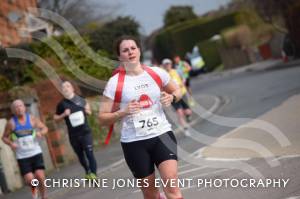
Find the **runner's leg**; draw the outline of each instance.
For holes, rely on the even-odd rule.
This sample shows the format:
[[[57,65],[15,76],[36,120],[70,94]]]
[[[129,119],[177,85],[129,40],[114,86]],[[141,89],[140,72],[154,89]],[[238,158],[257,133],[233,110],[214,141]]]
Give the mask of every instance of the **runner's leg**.
[[[80,163],[84,169],[86,174],[90,173],[87,161],[84,154],[84,150],[80,143],[80,137],[75,137],[70,139],[71,145],[78,158]]]
[[[167,160],[159,164],[158,168],[160,173],[161,178],[165,183],[169,179],[170,182],[170,179],[178,180],[177,165],[177,160]],[[168,184],[169,186],[163,187],[165,193],[168,199],[175,199],[182,198],[182,195],[178,186],[171,186]]]
[[[97,162],[94,155],[93,146],[93,142],[91,133],[90,133],[86,135],[85,135],[83,140],[84,142],[84,147],[85,153],[89,163],[89,170],[96,175],[97,173]]]
[[[45,175],[44,170],[40,169],[39,169],[35,171],[34,174],[34,175],[39,182],[40,182],[39,185],[39,190],[41,194],[41,198],[43,199],[46,198],[46,188],[44,184],[45,179]]]
[[[145,181],[148,182],[147,186],[142,186],[141,188],[144,198],[145,199],[154,199],[159,198],[159,191],[158,187],[155,187],[155,173],[153,172],[152,174],[144,178],[142,178],[142,181],[145,182]]]
[[[34,178],[34,174],[31,172],[26,173],[23,177],[24,177],[25,184],[29,186],[31,190],[32,198],[36,198],[38,197],[37,194],[37,187],[32,186],[31,183],[31,182]]]

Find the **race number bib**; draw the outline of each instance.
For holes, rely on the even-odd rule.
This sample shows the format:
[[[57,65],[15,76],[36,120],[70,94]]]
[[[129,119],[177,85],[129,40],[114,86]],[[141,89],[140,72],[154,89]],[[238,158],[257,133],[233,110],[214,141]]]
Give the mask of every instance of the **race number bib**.
[[[72,127],[76,127],[84,124],[84,115],[82,111],[77,111],[79,112],[75,112],[69,115],[69,119],[72,126]]]
[[[31,136],[27,136],[18,138],[18,146],[21,148],[26,150],[34,148],[35,144],[34,146],[34,137],[30,135]]]
[[[138,137],[143,136],[147,136],[147,135],[156,133],[156,134],[160,133],[161,128],[159,128],[161,124],[162,119],[159,113],[156,112],[151,109],[147,110],[143,110],[139,113],[134,115],[133,117],[133,121],[136,131],[136,136]]]

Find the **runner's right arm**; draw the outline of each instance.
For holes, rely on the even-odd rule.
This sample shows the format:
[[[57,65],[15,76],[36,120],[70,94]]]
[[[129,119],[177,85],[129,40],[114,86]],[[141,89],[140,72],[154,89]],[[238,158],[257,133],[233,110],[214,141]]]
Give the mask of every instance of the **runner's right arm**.
[[[12,131],[14,128],[14,127],[11,121],[8,121],[5,127],[5,129],[4,133],[2,137],[2,141],[6,144],[9,145],[14,151],[17,147],[17,144],[12,141],[10,136],[11,136]]]
[[[53,120],[54,119],[56,121],[60,121],[64,119],[65,117],[69,116],[71,111],[69,110],[71,109],[65,109],[65,111],[61,114],[54,114]]]
[[[126,108],[118,110],[114,112],[111,112],[113,104],[113,100],[105,96],[103,96],[100,104],[99,111],[98,119],[100,124],[109,126],[110,125],[127,115],[132,114],[139,112],[140,108],[140,104],[136,101],[131,101],[126,107]]]

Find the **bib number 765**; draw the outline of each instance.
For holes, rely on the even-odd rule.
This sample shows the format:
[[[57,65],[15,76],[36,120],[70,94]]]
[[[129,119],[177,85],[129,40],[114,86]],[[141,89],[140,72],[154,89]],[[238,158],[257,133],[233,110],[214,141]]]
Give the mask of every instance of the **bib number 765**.
[[[142,124],[141,128],[147,127],[149,128],[153,126],[157,126],[158,124],[158,118],[156,117],[152,117],[154,118],[150,118],[146,120],[141,120],[138,122]]]

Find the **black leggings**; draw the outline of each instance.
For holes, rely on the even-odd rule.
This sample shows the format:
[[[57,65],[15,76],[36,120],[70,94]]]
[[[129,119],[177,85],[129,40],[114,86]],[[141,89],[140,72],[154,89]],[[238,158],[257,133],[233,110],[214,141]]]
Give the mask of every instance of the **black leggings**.
[[[97,164],[93,151],[93,144],[91,132],[87,134],[80,136],[78,136],[70,137],[70,141],[71,145],[77,156],[81,164],[85,170],[86,174],[92,172],[96,174],[97,172]]]

